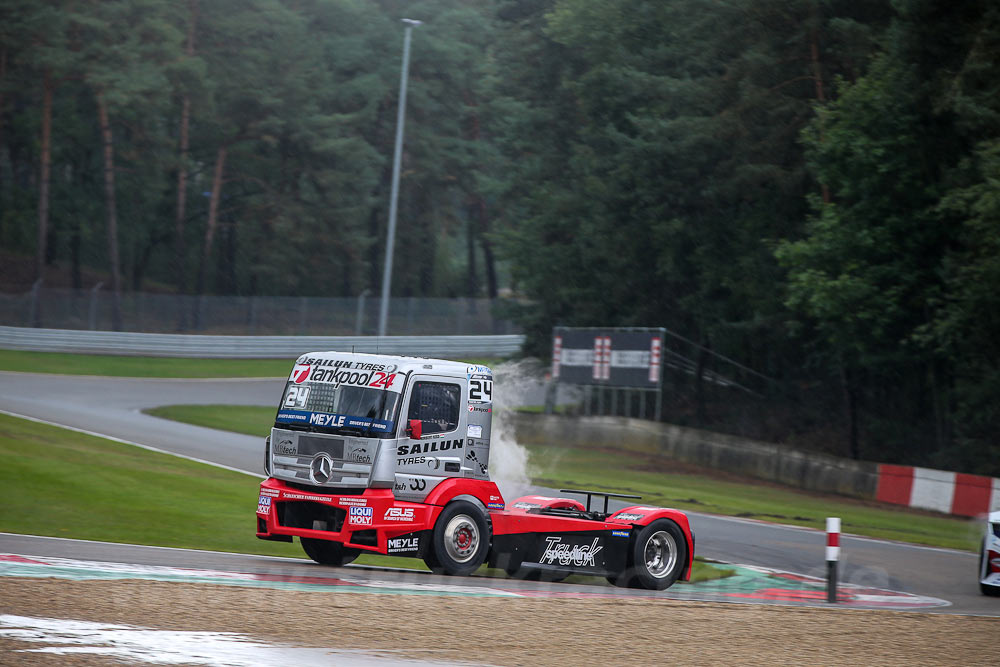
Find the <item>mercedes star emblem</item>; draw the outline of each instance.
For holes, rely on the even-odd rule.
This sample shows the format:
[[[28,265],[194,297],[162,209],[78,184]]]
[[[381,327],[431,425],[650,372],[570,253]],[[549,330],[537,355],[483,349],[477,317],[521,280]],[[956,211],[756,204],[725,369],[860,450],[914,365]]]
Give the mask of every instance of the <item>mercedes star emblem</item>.
[[[310,466],[310,476],[314,482],[321,485],[327,483],[331,477],[333,469],[333,462],[329,455],[325,453],[320,453],[314,457]]]

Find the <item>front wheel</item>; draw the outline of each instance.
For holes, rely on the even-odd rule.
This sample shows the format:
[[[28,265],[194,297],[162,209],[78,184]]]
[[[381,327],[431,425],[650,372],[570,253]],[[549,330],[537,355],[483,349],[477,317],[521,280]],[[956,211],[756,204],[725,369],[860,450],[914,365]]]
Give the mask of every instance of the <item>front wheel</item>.
[[[345,548],[341,543],[318,539],[301,537],[300,542],[307,556],[320,564],[334,566],[346,565],[356,559],[360,552],[359,550]]]
[[[627,570],[615,577],[609,577],[609,581],[619,586],[657,590],[663,590],[669,587],[680,577],[687,565],[688,557],[687,542],[683,532],[676,523],[668,519],[659,519],[646,526],[637,534],[629,554]]]
[[[447,505],[438,518],[434,528],[430,552],[424,561],[433,572],[462,576],[469,575],[481,566],[487,555],[489,548],[489,528],[486,516],[483,510],[471,502],[459,500]]]

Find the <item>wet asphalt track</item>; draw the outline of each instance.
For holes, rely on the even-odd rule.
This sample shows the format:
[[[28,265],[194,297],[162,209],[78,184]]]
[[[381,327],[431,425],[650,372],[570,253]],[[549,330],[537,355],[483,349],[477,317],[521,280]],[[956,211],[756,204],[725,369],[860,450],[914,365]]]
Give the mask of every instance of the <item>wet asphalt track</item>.
[[[238,435],[168,421],[141,414],[141,409],[179,403],[270,405],[281,391],[282,379],[192,380],[113,378],[0,372],[0,409],[260,474],[263,438]],[[967,553],[846,536],[842,538],[841,579],[846,582],[946,599],[952,605],[935,611],[1000,616],[1000,599],[980,596],[975,576],[977,556]],[[696,554],[708,558],[821,576],[825,573],[823,532],[689,512],[697,540]],[[0,551],[120,562],[124,553],[133,563],[238,569],[274,573],[276,568],[316,576],[325,569],[313,564],[251,556],[185,552],[93,543],[61,543],[0,535]],[[351,568],[352,575],[374,572],[382,579],[393,576],[413,578],[413,574]],[[480,578],[446,578],[449,584],[483,586],[492,580]],[[35,543],[34,551],[19,552],[16,547]],[[978,525],[970,523],[970,533],[979,530]],[[901,522],[909,515],[900,512]]]

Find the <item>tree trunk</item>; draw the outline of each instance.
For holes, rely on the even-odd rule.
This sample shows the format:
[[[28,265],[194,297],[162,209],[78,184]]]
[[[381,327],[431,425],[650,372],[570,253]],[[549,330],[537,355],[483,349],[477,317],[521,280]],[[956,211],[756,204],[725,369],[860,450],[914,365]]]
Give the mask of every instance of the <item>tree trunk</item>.
[[[73,224],[70,241],[71,275],[72,285],[74,289],[83,289],[81,261],[81,247],[82,239],[80,223],[79,219],[75,218]]]
[[[467,276],[466,293],[469,298],[474,298],[478,296],[478,283],[476,253],[476,242],[479,213],[479,204],[478,198],[468,207],[467,242]]]
[[[820,58],[819,39],[819,25],[821,20],[818,2],[814,2],[812,8],[812,29],[810,33],[810,56],[812,67],[816,93],[816,98],[818,102],[825,103],[826,98]],[[830,203],[831,199],[830,191],[827,184],[821,183],[821,195],[824,203]]]
[[[38,213],[38,237],[36,271],[36,279],[42,281],[44,277],[49,211],[49,196],[51,161],[51,133],[53,90],[53,85],[50,72],[46,71],[44,75],[43,86],[43,104],[41,124],[41,162]]]
[[[189,134],[191,101],[189,95],[184,94],[182,102],[179,143],[179,160],[177,186],[177,198],[175,222],[175,270],[177,274],[177,293],[184,294],[187,290],[187,274],[185,231],[187,171],[189,148]],[[190,14],[185,51],[186,56],[190,58],[194,55],[195,28],[198,14],[198,0],[190,0],[189,5]],[[180,309],[179,330],[184,330],[186,326],[185,309]]]
[[[112,286],[112,329],[119,332],[122,328],[121,303],[121,284],[118,239],[118,226],[115,187],[113,141],[107,106],[103,93],[99,91],[96,96],[98,108],[100,126],[103,143],[104,177],[107,218],[108,246]]]
[[[8,52],[6,47],[0,47],[0,169],[2,169],[2,157],[4,148],[3,129],[3,114],[5,103],[5,97],[3,91],[6,84],[6,78],[8,58]],[[5,189],[3,186],[4,180],[2,171],[0,171],[0,194],[1,196]]]
[[[485,203],[481,196],[479,199],[479,219],[480,225],[479,238],[484,254],[484,261],[486,276],[487,296],[491,299],[496,299],[498,296],[498,282],[496,268],[496,262],[491,242],[488,237],[490,231],[490,223],[487,215]]]
[[[205,280],[208,264],[211,258],[212,248],[217,226],[218,210],[226,158],[228,150],[228,146],[221,146],[218,150],[213,179],[208,216],[202,253],[197,276],[196,293],[197,299],[195,313],[195,328],[200,329],[202,325],[201,316],[201,300],[205,291]]]

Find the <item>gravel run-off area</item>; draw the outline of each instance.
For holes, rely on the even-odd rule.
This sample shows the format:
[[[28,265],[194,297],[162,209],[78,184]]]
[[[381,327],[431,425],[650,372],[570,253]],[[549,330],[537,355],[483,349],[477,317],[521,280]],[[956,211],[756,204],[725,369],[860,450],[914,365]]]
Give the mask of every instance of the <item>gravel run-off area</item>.
[[[997,665],[995,640],[1000,634],[1000,619],[940,614],[652,600],[480,598],[450,596],[305,592],[147,581],[79,582],[45,579],[7,579],[0,581],[0,614],[124,624],[158,629],[244,633],[257,640],[311,647],[391,651],[394,655],[430,661],[515,665],[640,665],[674,663],[689,665],[747,664],[902,665],[922,664]],[[8,638],[0,639],[0,665],[118,665],[109,658],[82,654],[70,656],[18,652],[31,644]]]

